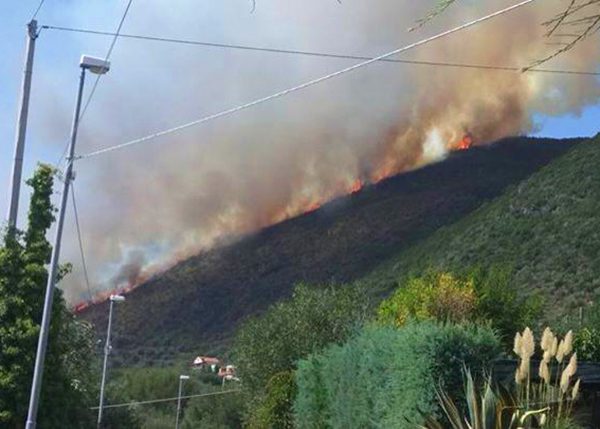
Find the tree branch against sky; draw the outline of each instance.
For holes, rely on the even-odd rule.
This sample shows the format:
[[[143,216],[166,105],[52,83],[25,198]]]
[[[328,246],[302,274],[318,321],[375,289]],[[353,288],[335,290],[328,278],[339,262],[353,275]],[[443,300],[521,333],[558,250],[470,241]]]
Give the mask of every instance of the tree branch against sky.
[[[530,65],[524,68],[524,71],[544,63],[557,56],[570,50],[580,42],[592,35],[596,33],[600,30],[600,0],[565,0],[566,6],[564,10],[541,24],[547,28],[546,37],[550,39],[552,44],[556,44],[558,48],[550,54],[540,59],[535,61]],[[435,8],[429,12],[426,16],[418,20],[416,26],[410,30],[418,29],[447,10],[450,6],[460,0],[439,0]]]

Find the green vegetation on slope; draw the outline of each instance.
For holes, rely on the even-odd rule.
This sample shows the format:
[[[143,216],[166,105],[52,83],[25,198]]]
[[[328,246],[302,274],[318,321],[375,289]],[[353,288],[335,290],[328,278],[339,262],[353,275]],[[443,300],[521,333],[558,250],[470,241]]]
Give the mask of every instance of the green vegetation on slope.
[[[469,266],[488,267],[492,265],[510,266],[513,270],[512,280],[523,293],[541,292],[549,298],[556,315],[567,312],[591,300],[600,286],[600,135],[576,147],[511,190],[453,225],[441,228],[426,240],[398,254],[366,277],[365,281],[382,289],[388,289],[404,282],[408,275],[423,272],[427,269],[459,270]]]

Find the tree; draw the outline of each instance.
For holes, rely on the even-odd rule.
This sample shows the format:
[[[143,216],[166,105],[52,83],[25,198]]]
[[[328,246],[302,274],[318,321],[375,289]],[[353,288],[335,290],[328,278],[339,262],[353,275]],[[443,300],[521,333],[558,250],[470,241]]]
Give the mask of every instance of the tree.
[[[40,165],[27,184],[33,189],[30,202],[27,231],[23,232],[13,229],[6,231],[0,251],[0,426],[10,428],[21,428],[25,422],[40,323],[48,273],[46,267],[51,255],[51,247],[45,236],[54,219],[54,209],[51,203],[54,171],[50,166]],[[78,428],[89,427],[91,414],[88,408],[95,393],[93,346],[93,335],[90,327],[78,321],[66,308],[61,292],[57,289],[54,304],[38,419],[40,427],[50,428]],[[62,267],[60,275],[65,275],[69,267]]]
[[[340,343],[346,340],[367,317],[369,308],[365,292],[357,286],[337,287],[311,287],[301,284],[295,288],[292,299],[274,305],[262,316],[248,321],[240,329],[235,339],[233,355],[247,398],[246,402],[248,409],[247,422],[268,421],[268,427],[281,428],[286,427],[291,399],[295,390],[292,378],[284,375],[295,369],[298,360],[319,351],[331,343]]]
[[[464,274],[429,271],[420,276],[411,277],[400,285],[390,298],[382,301],[377,312],[379,323],[390,324],[399,327],[404,325],[410,320],[435,320],[443,322],[479,322],[488,323],[497,331],[504,344],[510,346],[514,333],[529,325],[535,324],[541,312],[542,302],[537,295],[526,297],[520,296],[517,288],[511,282],[511,271],[502,268],[494,267],[488,270],[472,269]]]

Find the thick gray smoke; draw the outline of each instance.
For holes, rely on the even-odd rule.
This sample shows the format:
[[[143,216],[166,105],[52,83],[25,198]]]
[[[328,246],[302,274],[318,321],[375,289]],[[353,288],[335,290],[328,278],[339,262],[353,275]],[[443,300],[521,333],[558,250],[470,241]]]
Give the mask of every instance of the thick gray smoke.
[[[442,158],[468,131],[479,144],[509,135],[534,131],[533,114],[574,112],[599,100],[600,86],[596,78],[381,63],[245,112],[146,144],[79,162],[77,184],[85,243],[94,289],[100,290],[138,281],[160,268],[225,238],[252,231],[304,211],[353,188],[358,181],[365,183]],[[350,65],[352,61],[183,46],[120,39],[113,57],[113,70],[100,85],[80,136],[82,153],[174,126],[269,94]],[[405,31],[436,2],[432,1],[387,0],[367,1],[304,0],[300,1],[259,0],[253,14],[247,1],[147,1],[135,3],[123,32],[162,35],[209,41],[374,56],[513,3],[505,0],[461,1],[436,21],[413,33]],[[550,52],[540,24],[565,6],[565,0],[543,0],[525,8],[406,54],[403,58],[523,67]],[[599,41],[597,36],[545,66],[579,70],[597,70]],[[72,301],[86,296],[78,270],[65,284],[66,294]],[[73,233],[66,236],[65,260],[80,261]],[[109,40],[87,39],[81,47],[101,56]],[[70,103],[60,104],[51,108],[55,115],[68,118]],[[49,133],[56,127],[55,118],[48,116]],[[72,19],[84,12],[75,10]]]

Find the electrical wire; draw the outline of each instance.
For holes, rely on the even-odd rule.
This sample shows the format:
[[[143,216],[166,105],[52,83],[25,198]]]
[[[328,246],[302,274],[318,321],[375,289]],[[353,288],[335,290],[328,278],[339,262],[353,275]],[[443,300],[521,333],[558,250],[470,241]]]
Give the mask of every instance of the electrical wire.
[[[144,35],[119,34],[118,37],[145,41],[164,42],[168,43],[238,50],[264,52],[280,54],[286,54],[337,59],[360,60],[369,60],[373,57],[364,56],[308,51],[289,49],[274,48],[200,41],[196,40],[170,38]],[[489,65],[423,60],[410,60],[386,58],[379,61],[382,62],[432,66],[436,66],[490,70],[517,72],[523,71],[523,67]],[[45,25],[41,28],[53,30],[105,36],[115,36],[117,33],[77,28]],[[600,72],[581,71],[554,69],[527,69],[526,72],[534,72],[576,75],[600,76]]]
[[[129,0],[118,26],[108,50],[105,58],[105,62],[109,60],[112,53],[121,30],[130,8],[133,0]],[[100,78],[104,75],[98,74],[84,106],[81,114],[79,120],[83,118],[95,93]]]
[[[151,400],[141,401],[136,401],[125,403],[106,405],[103,406],[103,409],[114,408],[128,407],[138,405],[143,405],[159,403],[176,401],[180,399],[187,399],[201,397],[214,396],[240,392],[240,389],[233,389],[229,390],[209,393],[201,394],[189,395],[185,396],[168,398]],[[92,410],[97,410],[100,408],[97,406],[89,408]]]
[[[37,7],[30,20],[31,21],[35,19],[40,11],[45,1],[46,0],[40,0],[40,1]]]
[[[458,26],[443,32],[370,59],[342,69],[337,71],[259,99],[202,118],[191,122],[123,143],[101,149],[76,157],[78,159],[83,159],[88,158],[142,143],[216,119],[227,116],[274,99],[279,98],[351,72],[395,55],[426,44],[507,13],[516,9],[534,2],[535,0],[525,0],[516,4]]]
[[[126,18],[130,9],[133,0],[129,0],[123,13],[115,33],[113,33],[113,38],[110,45],[104,60],[108,61],[113,51],[123,25]],[[95,80],[91,90],[87,98],[83,108],[80,114],[78,120],[79,125],[85,115],[95,93],[100,80],[103,75],[98,73]],[[68,143],[67,143],[56,165],[58,166],[64,158],[68,149]],[[42,25],[42,29],[46,28]]]
[[[84,277],[90,299],[93,299],[93,295],[91,291],[90,283],[84,250],[80,225],[76,200],[74,187],[74,183],[71,181],[72,206],[73,205],[74,216],[79,247]]]

